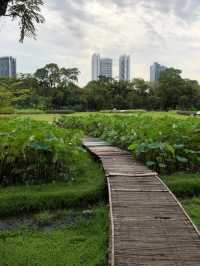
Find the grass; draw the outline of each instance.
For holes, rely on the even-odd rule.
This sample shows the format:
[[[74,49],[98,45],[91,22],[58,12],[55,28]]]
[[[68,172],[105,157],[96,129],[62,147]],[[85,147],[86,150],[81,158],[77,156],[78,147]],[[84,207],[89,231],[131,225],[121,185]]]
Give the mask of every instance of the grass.
[[[180,172],[167,176],[162,176],[162,179],[167,185],[170,189],[180,200],[186,211],[198,228],[200,228],[200,173],[192,173]]]
[[[182,203],[186,211],[193,221],[198,228],[200,229],[200,196],[196,197],[195,197],[188,199],[183,200]]]
[[[178,172],[180,173],[175,173],[171,175],[167,176],[163,176],[162,179],[167,185],[170,189],[177,197],[182,198],[197,196],[199,196],[200,194],[200,173],[194,173]]]
[[[6,119],[19,117],[23,117],[27,118],[27,117],[37,121],[40,121],[53,122],[53,121],[61,116],[60,114],[28,114],[26,115],[22,114],[24,115],[17,114],[19,115],[12,114],[10,115],[0,115],[0,119],[3,118],[1,119]]]
[[[24,228],[18,228],[0,233],[0,266],[36,266],[42,266],[46,265],[51,266],[59,265],[74,266],[92,266],[97,265],[102,266],[107,265],[107,233],[108,229],[107,218],[107,208],[104,206],[99,206],[93,209],[93,214],[89,217],[83,216],[81,212],[73,212],[72,221],[66,215],[66,223],[60,228],[49,228],[46,230],[41,227],[36,229]]]
[[[34,225],[32,228],[22,224],[20,228],[15,228],[0,232],[0,266],[28,266],[42,265],[52,266],[56,265],[77,266],[81,265],[86,266],[102,266],[107,265],[107,242],[108,226],[107,209],[105,205],[93,207],[93,214],[84,216],[82,211],[77,209],[83,207],[88,209],[90,205],[94,206],[97,202],[105,200],[105,180],[102,171],[89,158],[88,165],[88,172],[80,175],[78,178],[67,183],[56,183],[40,185],[0,188],[0,216],[18,215],[22,213],[28,213],[38,211],[42,212],[31,215]],[[181,200],[184,207],[196,225],[200,228],[200,173],[192,174],[188,174],[183,172],[161,177],[169,187]],[[33,114],[28,116],[36,120],[51,122],[61,115],[53,114]],[[165,117],[166,115],[183,119],[188,118],[172,112],[168,113],[164,112],[146,112],[141,116]],[[87,116],[89,113],[78,113],[71,116]],[[67,207],[71,209],[57,212],[52,210],[65,208]],[[117,114],[120,116],[130,116],[133,114]],[[11,116],[0,116],[6,119]]]
[[[64,207],[87,206],[87,204],[93,204],[105,198],[105,179],[104,175],[99,166],[95,164],[92,160],[92,158],[88,157],[88,161],[86,163],[88,166],[88,171],[82,174],[82,172],[76,179],[66,182],[54,183],[39,185],[22,186],[2,187],[0,189],[0,216],[8,216],[31,212],[36,210],[53,209],[60,208]]]
[[[74,152],[66,156],[71,163],[70,178],[55,181],[56,176],[51,183],[35,184],[29,183],[18,185],[18,184],[6,186],[0,185],[0,266],[27,266],[44,265],[48,266],[61,265],[77,266],[81,265],[90,266],[97,265],[102,266],[107,265],[107,259],[108,211],[105,205],[106,192],[105,185],[105,177],[103,172],[86,151],[81,148],[79,141],[82,135],[79,136],[76,149],[73,149],[73,139],[76,135],[73,131],[68,141],[69,147],[62,141],[61,146],[65,145],[64,149],[71,148]],[[52,122],[57,115],[35,114],[29,116],[36,120]],[[0,116],[1,121],[13,116]],[[36,131],[41,133],[41,126]],[[44,131],[49,133],[48,126]],[[63,128],[63,134],[68,132]],[[22,214],[30,215],[25,217],[21,216]],[[11,144],[12,145],[16,143],[15,139]],[[28,172],[25,168],[25,176]],[[18,115],[22,118],[27,116]],[[6,142],[2,140],[3,145]],[[31,130],[31,134],[35,133]],[[35,162],[35,158],[31,161]]]
[[[181,119],[185,119],[189,117],[181,115],[180,115],[175,112],[176,111],[170,112],[160,112],[154,111],[146,112],[142,112],[139,110],[130,110],[130,112],[120,113],[115,113],[115,115],[124,116],[129,116],[133,115],[138,112],[145,116],[149,116],[157,118],[158,117],[165,117],[166,115],[172,117],[180,118]],[[25,117],[29,117],[33,119],[38,121],[42,121],[53,122],[53,121],[61,116],[61,114],[41,114],[37,113],[39,114],[26,114],[28,115],[21,114],[15,115],[17,114],[6,115],[0,114],[0,119],[3,118],[7,118],[19,116],[19,115]],[[78,116],[86,116],[89,114],[99,114],[99,112],[78,112],[74,114],[69,115]],[[113,113],[107,113],[107,115],[113,115]]]

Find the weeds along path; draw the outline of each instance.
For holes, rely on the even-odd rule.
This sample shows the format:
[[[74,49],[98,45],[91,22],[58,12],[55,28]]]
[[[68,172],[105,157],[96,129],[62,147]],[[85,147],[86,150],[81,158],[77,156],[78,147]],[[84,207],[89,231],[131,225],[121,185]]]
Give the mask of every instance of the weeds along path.
[[[152,265],[153,266],[200,266],[200,234],[176,198],[159,178],[157,173],[153,172],[141,164],[133,160],[131,154],[118,148],[111,146],[107,143],[98,139],[90,138],[86,138],[83,143],[84,147],[100,160],[103,166],[107,178],[109,193],[111,226],[110,241],[111,245],[110,249],[109,260],[112,266]]]

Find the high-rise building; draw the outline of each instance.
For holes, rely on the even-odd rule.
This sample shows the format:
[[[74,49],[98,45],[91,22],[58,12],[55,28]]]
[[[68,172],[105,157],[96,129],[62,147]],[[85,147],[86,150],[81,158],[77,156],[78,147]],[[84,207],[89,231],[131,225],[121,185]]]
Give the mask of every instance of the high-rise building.
[[[92,80],[93,80],[97,81],[100,75],[100,55],[98,54],[93,54],[92,57]]]
[[[0,77],[4,77],[15,78],[16,76],[16,59],[12,57],[0,57]]]
[[[126,55],[124,55],[120,57],[119,62],[119,80],[123,80],[128,81],[130,80],[130,56]]]
[[[153,82],[158,81],[160,77],[161,72],[167,69],[167,67],[165,66],[160,65],[159,63],[155,62],[154,64],[150,66],[150,81]]]
[[[101,58],[99,54],[93,54],[92,57],[92,80],[93,80],[97,81],[99,78],[99,76],[103,76],[105,77],[112,78],[113,70],[113,63],[112,59],[108,58]]]
[[[101,59],[100,60],[100,76],[103,76],[108,78],[112,78],[113,74],[113,60],[109,58],[103,58]]]

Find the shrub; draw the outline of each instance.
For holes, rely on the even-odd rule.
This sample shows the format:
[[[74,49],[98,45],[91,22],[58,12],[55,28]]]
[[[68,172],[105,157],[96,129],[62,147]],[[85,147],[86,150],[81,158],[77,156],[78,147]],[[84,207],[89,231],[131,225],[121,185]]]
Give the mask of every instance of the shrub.
[[[8,121],[1,121],[0,128],[0,184],[5,185],[20,183],[25,184],[48,182],[54,180],[68,180],[78,170],[74,166],[74,162],[82,159],[84,153],[80,148],[80,133],[64,130],[57,128],[53,125],[46,123],[33,121],[27,118],[18,118],[16,119],[12,119]]]
[[[200,119],[192,117],[184,119],[180,119],[168,116],[164,117],[152,117],[141,114],[137,115],[125,116],[96,114],[94,115],[80,116],[62,117],[55,122],[61,127],[70,128],[79,128],[84,130],[88,134],[95,137],[100,137],[114,144],[131,151],[136,159],[143,161],[146,165],[155,170],[161,172],[173,172],[179,170],[189,170],[196,171],[200,170]]]

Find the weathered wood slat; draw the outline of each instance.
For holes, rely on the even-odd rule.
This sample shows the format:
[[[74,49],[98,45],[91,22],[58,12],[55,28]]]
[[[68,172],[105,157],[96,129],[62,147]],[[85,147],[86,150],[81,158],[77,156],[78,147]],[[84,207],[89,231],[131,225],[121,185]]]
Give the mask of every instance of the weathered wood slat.
[[[118,148],[113,147],[104,141],[92,138],[88,138],[84,140],[84,146],[101,161],[107,177],[108,188],[109,192],[110,214],[110,235],[109,262],[111,266],[131,266],[135,265],[140,266],[200,266],[200,236],[198,231],[188,216],[179,202],[157,175],[157,173],[153,172],[140,163],[133,160],[131,154]]]

